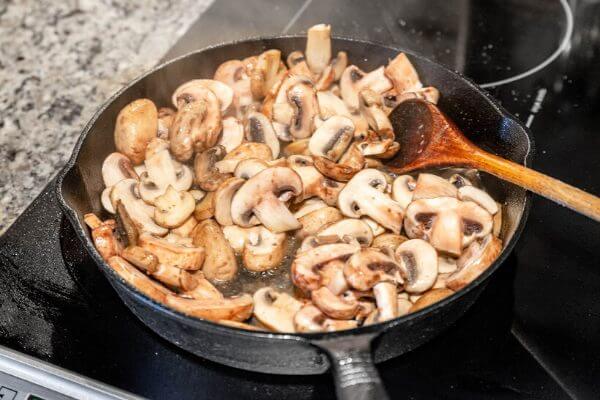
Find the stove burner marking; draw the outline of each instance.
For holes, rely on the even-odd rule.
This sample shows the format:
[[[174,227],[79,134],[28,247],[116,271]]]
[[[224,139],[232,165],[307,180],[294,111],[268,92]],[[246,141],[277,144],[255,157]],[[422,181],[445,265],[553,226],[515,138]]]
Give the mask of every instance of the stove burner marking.
[[[542,107],[542,103],[547,93],[547,89],[545,88],[540,88],[537,92],[536,97],[530,111],[526,124],[527,127],[530,128],[535,117],[535,116],[539,111]]]

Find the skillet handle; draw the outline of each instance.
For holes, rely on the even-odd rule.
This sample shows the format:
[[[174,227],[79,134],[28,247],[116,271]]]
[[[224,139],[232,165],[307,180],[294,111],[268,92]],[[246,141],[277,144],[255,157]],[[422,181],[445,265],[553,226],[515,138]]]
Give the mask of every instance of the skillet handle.
[[[331,363],[334,376],[337,398],[341,400],[389,400],[378,372],[374,364],[371,352],[371,344],[378,334],[368,335],[353,336],[349,338],[342,338],[314,341],[313,344],[323,350],[327,355]]]

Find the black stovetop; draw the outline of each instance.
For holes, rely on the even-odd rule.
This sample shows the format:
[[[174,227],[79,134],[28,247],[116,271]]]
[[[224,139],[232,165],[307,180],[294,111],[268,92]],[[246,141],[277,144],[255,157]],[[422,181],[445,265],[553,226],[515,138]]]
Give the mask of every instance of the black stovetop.
[[[391,398],[473,398],[540,399],[595,398],[600,392],[600,226],[564,208],[534,196],[529,221],[516,249],[492,280],[474,307],[445,333],[413,352],[378,365]],[[57,206],[52,182],[0,240],[0,344],[151,399],[231,398],[282,399],[334,398],[330,376],[275,376],[231,369],[188,354],[155,335],[129,312],[85,252]],[[296,2],[269,0],[247,0],[242,8],[232,0],[216,1],[174,48],[169,57],[212,43],[248,36],[299,32],[316,22],[330,22],[337,34],[397,44],[425,53],[483,83],[510,78],[543,62],[559,45],[568,25],[559,1],[426,1],[419,0],[366,2],[350,0]],[[489,89],[503,104],[525,122],[529,122],[536,141],[535,168],[594,193],[600,193],[600,137],[596,130],[600,122],[600,42],[600,4],[581,0],[574,9],[575,27],[570,47],[549,66],[521,80]]]

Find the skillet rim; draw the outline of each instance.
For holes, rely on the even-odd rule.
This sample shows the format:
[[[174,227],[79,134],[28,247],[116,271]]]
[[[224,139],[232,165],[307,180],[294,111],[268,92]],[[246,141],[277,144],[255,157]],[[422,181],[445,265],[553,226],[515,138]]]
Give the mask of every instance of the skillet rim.
[[[398,326],[420,318],[430,313],[435,314],[446,305],[469,293],[489,278],[500,266],[512,251],[522,232],[527,220],[531,204],[531,193],[526,189],[521,215],[512,237],[491,266],[477,278],[464,288],[424,309],[381,323],[340,331],[312,333],[286,333],[255,331],[228,326],[186,315],[157,302],[140,292],[117,274],[99,254],[95,248],[83,225],[77,216],[77,211],[68,204],[63,195],[63,182],[75,167],[82,145],[96,122],[112,102],[137,83],[157,71],[191,56],[211,50],[238,45],[244,43],[286,39],[304,39],[307,35],[279,35],[277,36],[260,36],[220,43],[194,50],[173,59],[164,62],[147,71],[143,72],[112,95],[101,105],[84,127],[72,151],[71,156],[58,175],[55,190],[55,194],[62,210],[66,215],[78,236],[84,239],[82,243],[88,253],[105,274],[111,274],[115,281],[133,297],[151,307],[154,312],[161,312],[195,329],[208,330],[215,330],[220,333],[272,340],[287,340],[311,342],[354,336],[373,335],[378,336]],[[523,130],[528,146],[522,165],[530,166],[535,150],[533,138],[530,130],[497,102],[490,94],[464,75],[413,51],[379,42],[340,36],[332,36],[332,42],[351,42],[405,53],[409,56],[434,65],[465,82],[467,86],[479,93],[502,117],[510,120]]]

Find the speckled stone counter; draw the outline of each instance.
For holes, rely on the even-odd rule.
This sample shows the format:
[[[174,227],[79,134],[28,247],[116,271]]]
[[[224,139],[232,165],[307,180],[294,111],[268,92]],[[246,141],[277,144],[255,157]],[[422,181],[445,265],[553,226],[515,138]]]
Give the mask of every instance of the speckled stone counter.
[[[8,227],[57,172],[67,159],[82,128],[96,110],[109,96],[134,77],[155,64],[208,6],[212,0],[121,0],[116,2],[108,0],[5,0],[0,2],[0,234]]]

